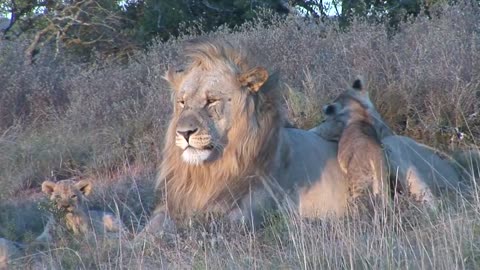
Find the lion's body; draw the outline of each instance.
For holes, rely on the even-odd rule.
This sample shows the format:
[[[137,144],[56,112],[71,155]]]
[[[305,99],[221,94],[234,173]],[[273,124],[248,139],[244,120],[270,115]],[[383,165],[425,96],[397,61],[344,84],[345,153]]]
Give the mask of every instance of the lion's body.
[[[232,174],[243,170],[224,171],[221,175],[221,170],[214,167],[197,167],[179,166],[179,175],[186,174],[185,178],[170,179],[175,183],[167,183],[167,188],[179,190],[177,194],[166,193],[167,199],[170,195],[169,205],[169,213],[174,217],[178,216],[183,217],[199,213],[214,212],[237,218],[239,209],[242,217],[261,218],[262,212],[272,210],[277,207],[287,207],[291,210],[292,205],[281,205],[293,202],[301,215],[310,217],[321,216],[340,216],[345,213],[348,193],[348,187],[343,174],[336,160],[337,147],[336,143],[329,142],[308,131],[288,128],[281,128],[276,132],[280,134],[275,151],[267,156],[252,158],[252,162],[261,163],[262,159],[270,161],[264,172],[260,168],[245,170],[243,174]],[[192,181],[179,182],[187,179]]]
[[[264,212],[278,207],[297,211],[304,216],[341,216],[345,212],[348,193],[347,183],[336,159],[337,145],[317,136],[312,132],[284,127],[283,113],[279,101],[280,96],[276,76],[269,76],[265,69],[252,66],[248,55],[226,43],[216,43],[203,42],[189,47],[186,52],[192,61],[182,73],[169,71],[166,77],[174,90],[174,97],[177,101],[167,134],[157,187],[164,192],[164,203],[157,206],[157,213],[165,211],[177,221],[196,214],[219,213],[233,220],[246,219],[248,224],[258,225]]]
[[[417,142],[410,138],[403,136],[390,136],[383,139],[386,155],[388,159],[390,170],[392,174],[392,178],[397,180],[402,188],[409,194],[417,200],[429,203],[443,195],[447,193],[461,191],[466,191],[467,184],[453,165],[451,157],[437,150]]]
[[[376,133],[383,146],[390,179],[396,190],[400,190],[417,200],[433,206],[434,200],[447,193],[455,193],[459,192],[463,195],[467,194],[469,181],[471,181],[473,173],[468,173],[475,170],[472,165],[477,164],[480,159],[480,154],[477,150],[467,151],[469,155],[462,152],[458,152],[455,160],[449,156],[435,149],[419,143],[407,137],[394,135],[390,128],[386,125],[368,97],[368,93],[361,94],[349,91],[342,93],[343,100],[335,102],[331,105],[338,107],[338,111],[343,111],[355,112],[347,115],[343,113],[328,115],[326,121],[311,131],[328,140],[335,141],[341,140],[342,132],[345,127],[344,123],[353,119],[364,118],[366,113],[373,122],[366,125],[374,128]],[[359,157],[366,155],[366,150],[352,144],[351,152],[356,152]],[[356,111],[350,107],[353,103],[348,100],[361,104],[366,110],[362,112]],[[463,157],[468,157],[464,161]]]
[[[49,219],[42,234],[36,240],[40,242],[49,242],[55,239],[55,232],[61,227],[65,228],[70,231],[75,235],[105,235],[111,233],[117,233],[124,230],[122,222],[117,218],[113,214],[101,211],[89,210],[85,203],[85,197],[91,192],[91,184],[83,181],[77,182],[70,180],[63,180],[56,183],[45,181],[42,185],[42,189],[46,194],[50,196],[50,202],[59,213],[55,214],[50,214]]]
[[[390,186],[387,167],[381,143],[376,131],[372,117],[368,112],[369,104],[362,103],[362,98],[367,95],[360,79],[358,79],[353,83],[352,88],[339,95],[331,105],[325,106],[324,110],[328,117],[335,118],[338,127],[343,127],[339,133],[337,160],[347,177],[353,209],[372,208],[373,204],[380,201],[385,206],[388,201]]]
[[[346,174],[349,182],[352,199],[356,198],[363,195],[370,195],[387,196],[389,186],[387,172],[387,168],[381,143],[377,137],[374,127],[362,121],[348,124],[345,128],[339,141],[338,159],[341,167]]]

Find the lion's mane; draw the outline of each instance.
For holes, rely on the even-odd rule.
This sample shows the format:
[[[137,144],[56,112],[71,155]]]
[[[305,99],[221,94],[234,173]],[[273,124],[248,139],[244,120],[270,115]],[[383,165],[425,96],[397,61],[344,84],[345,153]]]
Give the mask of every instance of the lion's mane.
[[[280,102],[280,94],[278,90],[278,77],[274,73],[256,94],[241,100],[232,100],[234,123],[228,133],[228,142],[224,149],[221,157],[215,161],[200,165],[193,165],[185,163],[181,158],[181,151],[175,144],[175,129],[179,116],[179,112],[174,110],[166,135],[162,161],[158,178],[156,183],[157,189],[163,191],[165,208],[156,210],[167,211],[172,218],[178,219],[196,212],[202,212],[208,209],[220,212],[228,211],[235,206],[236,201],[247,193],[252,186],[258,184],[259,176],[268,176],[274,164],[275,153],[280,140],[279,131],[284,124],[284,120]],[[185,73],[194,68],[205,70],[216,68],[226,68],[237,75],[257,66],[253,64],[253,55],[242,47],[236,48],[227,42],[208,42],[202,41],[188,44],[185,49],[186,56],[189,60]],[[240,88],[222,91],[242,91],[245,96],[248,90]]]

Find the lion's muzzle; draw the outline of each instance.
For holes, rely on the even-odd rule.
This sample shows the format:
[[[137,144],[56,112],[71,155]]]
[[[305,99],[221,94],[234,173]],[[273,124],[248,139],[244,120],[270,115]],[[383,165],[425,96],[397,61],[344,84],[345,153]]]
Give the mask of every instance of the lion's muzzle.
[[[198,131],[198,128],[194,128],[194,129],[181,130],[177,130],[177,135],[184,137],[187,142],[189,141],[190,136]]]
[[[211,155],[213,148],[212,140],[210,135],[204,132],[199,131],[199,128],[194,128],[182,129],[177,128],[176,135],[176,145],[183,150],[182,157],[184,161],[190,164],[197,165],[201,164],[208,159]]]

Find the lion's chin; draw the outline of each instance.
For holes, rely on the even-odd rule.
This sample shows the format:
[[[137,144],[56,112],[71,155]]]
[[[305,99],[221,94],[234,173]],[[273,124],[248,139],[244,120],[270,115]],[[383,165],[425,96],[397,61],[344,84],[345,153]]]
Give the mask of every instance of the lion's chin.
[[[197,149],[192,147],[188,147],[183,151],[182,156],[183,161],[189,164],[194,165],[200,165],[209,159],[212,154],[212,150],[208,149]]]

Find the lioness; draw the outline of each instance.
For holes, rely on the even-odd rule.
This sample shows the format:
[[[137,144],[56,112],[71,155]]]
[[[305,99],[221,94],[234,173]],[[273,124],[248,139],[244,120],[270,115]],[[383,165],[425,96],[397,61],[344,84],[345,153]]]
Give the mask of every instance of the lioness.
[[[358,208],[371,208],[373,203],[380,203],[384,208],[388,202],[388,198],[390,186],[388,175],[388,171],[381,143],[374,126],[374,121],[364,105],[356,99],[351,97],[359,96],[362,97],[367,94],[363,86],[363,81],[359,78],[354,81],[352,87],[335,99],[333,103],[324,107],[324,113],[328,116],[335,116],[344,128],[340,136],[337,157],[340,166],[347,176],[350,187],[351,198],[354,205]]]
[[[262,222],[265,211],[276,209],[290,209],[305,217],[318,217],[341,216],[345,214],[348,196],[347,181],[337,161],[337,144],[326,140],[309,131],[285,127],[284,113],[280,104],[280,94],[277,75],[254,63],[255,57],[241,47],[235,47],[227,42],[196,41],[187,45],[185,51],[189,61],[183,71],[168,70],[165,77],[173,90],[173,114],[166,134],[163,156],[156,187],[164,193],[164,200],[158,206],[147,230],[160,227],[164,217],[172,218],[176,221],[184,221],[196,214],[215,213],[235,222],[243,220],[248,225],[257,226]]]
[[[361,95],[357,92],[348,91],[341,93],[343,97],[328,105],[336,108],[335,112],[349,111],[348,117],[358,117],[352,105],[361,104],[374,122],[374,127],[383,145],[389,169],[391,181],[395,183],[395,187],[405,192],[415,199],[429,205],[434,206],[435,199],[443,195],[445,191],[453,193],[459,192],[466,194],[468,187],[468,182],[471,178],[471,171],[476,169],[468,165],[468,160],[473,164],[478,164],[479,156],[478,151],[468,151],[469,155],[460,154],[455,157],[462,157],[457,161],[445,154],[435,149],[419,143],[408,137],[395,135],[382,119],[372,103],[367,92]],[[331,113],[327,115],[326,121],[312,131],[326,139],[334,141],[338,141],[343,131],[346,114],[338,113]]]
[[[95,233],[98,235],[104,235],[107,233],[117,233],[123,231],[124,227],[121,221],[112,214],[108,212],[88,210],[85,201],[85,197],[91,193],[92,189],[92,185],[88,180],[75,181],[71,179],[67,179],[55,183],[47,180],[42,183],[42,191],[48,196],[51,203],[57,208],[58,214],[51,214],[48,222],[43,232],[36,240],[40,242],[49,242],[53,240],[53,233],[58,225],[64,226],[74,234],[78,234],[85,235]]]

